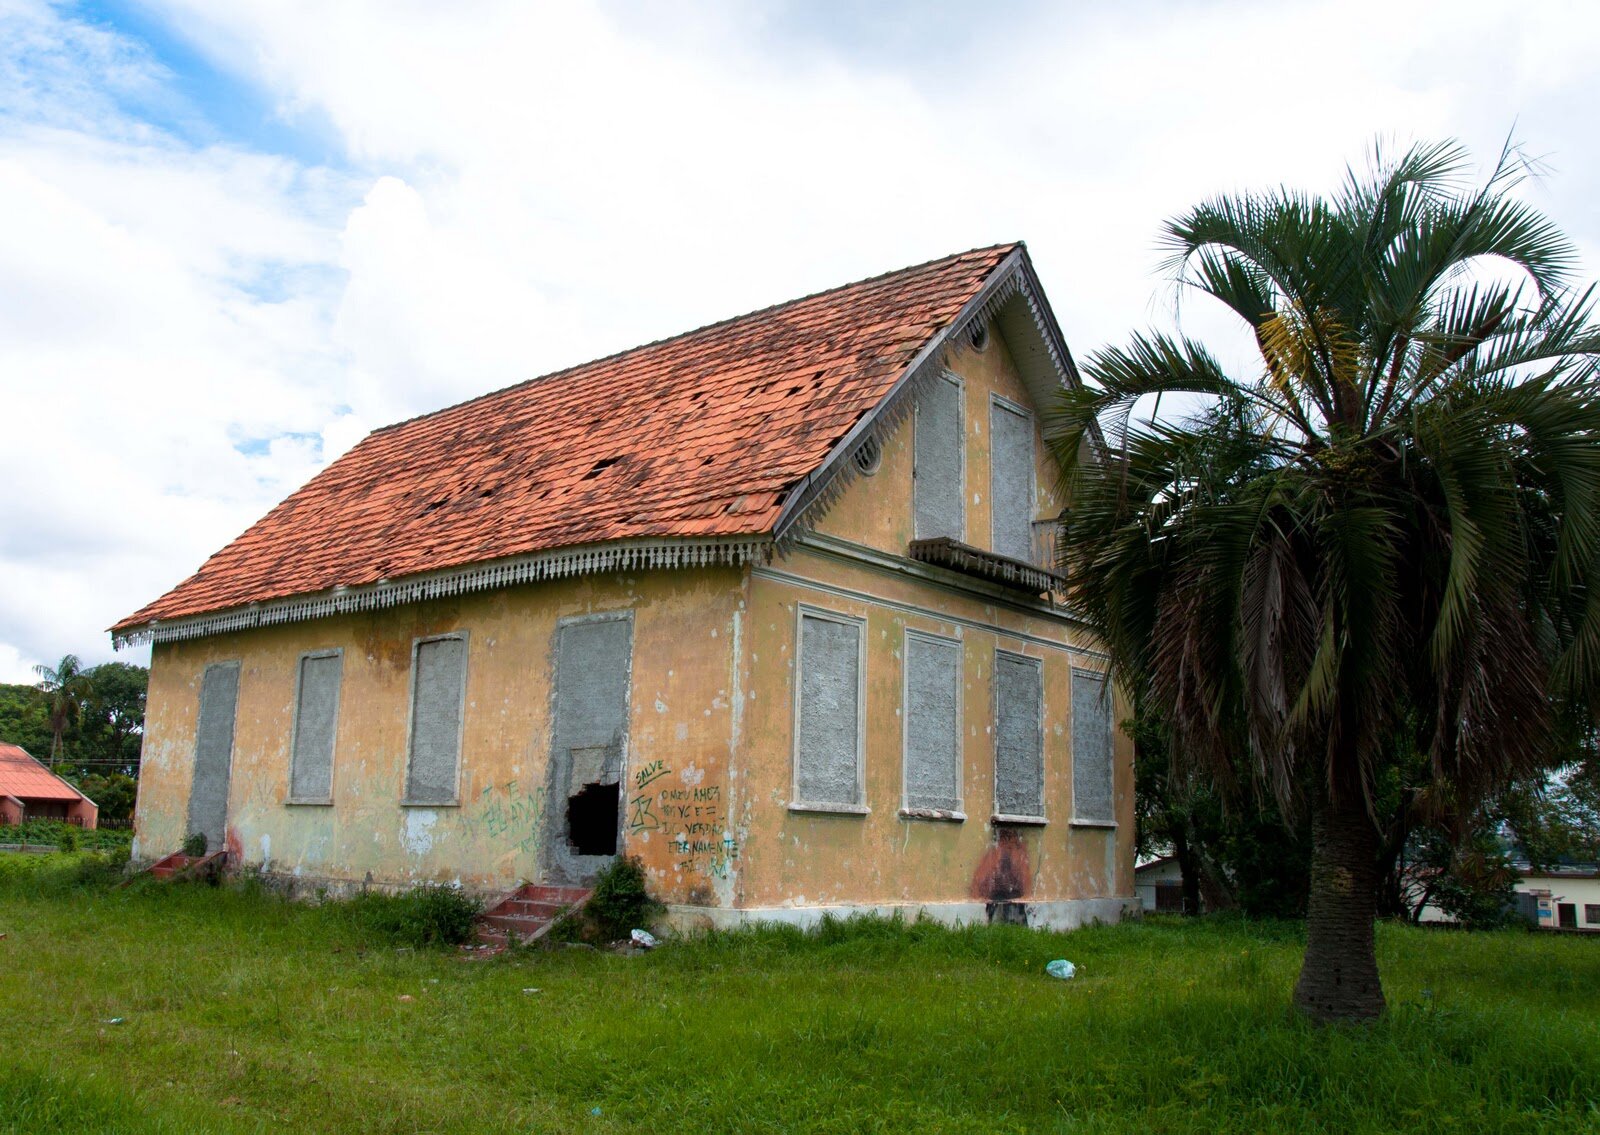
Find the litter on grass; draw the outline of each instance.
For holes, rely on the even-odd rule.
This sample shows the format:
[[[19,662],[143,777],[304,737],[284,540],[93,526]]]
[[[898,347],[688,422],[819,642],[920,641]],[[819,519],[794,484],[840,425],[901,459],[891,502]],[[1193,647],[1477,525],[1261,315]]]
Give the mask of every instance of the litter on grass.
[[[632,944],[642,949],[651,949],[656,947],[659,943],[655,937],[647,931],[642,929],[633,929],[630,936]]]
[[[1070,961],[1063,959],[1059,959],[1050,961],[1045,968],[1047,974],[1053,977],[1064,980],[1072,979],[1076,972],[1076,966]]]

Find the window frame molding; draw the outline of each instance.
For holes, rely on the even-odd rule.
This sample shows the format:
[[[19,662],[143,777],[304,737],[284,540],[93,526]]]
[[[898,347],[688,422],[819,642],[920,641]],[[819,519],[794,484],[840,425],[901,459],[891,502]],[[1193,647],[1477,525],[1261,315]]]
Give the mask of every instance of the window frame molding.
[[[795,642],[792,690],[791,792],[787,808],[789,812],[854,815],[867,816],[872,811],[867,802],[865,767],[866,759],[866,727],[867,617],[847,614],[802,602],[796,602]],[[804,622],[809,617],[852,626],[857,629],[856,748],[855,758],[857,803],[845,803],[803,800],[799,791],[799,766],[801,754],[801,731],[804,666]]]
[[[1028,423],[1030,459],[1029,466],[1029,496],[1027,521],[1029,553],[1025,562],[1035,565],[1038,558],[1034,529],[1039,509],[1038,495],[1038,463],[1039,447],[1037,415],[1030,408],[991,389],[989,393],[989,475],[987,487],[989,494],[990,527],[988,549],[998,555],[1008,555],[1000,550],[996,527],[998,514],[995,505],[997,498],[994,488],[995,468],[995,437],[994,422],[996,409],[1017,414]]]
[[[342,704],[344,647],[334,647],[304,651],[296,657],[294,687],[290,726],[288,783],[286,787],[285,806],[333,806],[335,802],[333,791],[334,775],[337,754],[340,713]],[[333,731],[329,752],[329,786],[327,797],[299,797],[294,792],[298,734],[305,661],[330,657],[338,658],[340,664],[338,684],[334,694],[333,715]]]
[[[1071,813],[1068,826],[1086,829],[1115,830],[1121,826],[1115,815],[1116,809],[1115,728],[1114,701],[1115,695],[1108,671],[1095,670],[1075,665],[1069,665],[1069,707],[1074,711],[1070,731],[1072,742]],[[1106,760],[1112,816],[1108,818],[1085,817],[1078,814],[1078,801],[1076,777],[1078,756],[1075,731],[1077,724],[1073,697],[1076,683],[1080,674],[1102,683],[1104,694],[1111,701],[1107,716],[1108,731]]]
[[[965,747],[964,682],[965,644],[959,627],[953,636],[905,626],[903,630],[900,702],[901,710],[901,800],[899,812],[900,819],[960,823],[968,819],[965,807]],[[910,660],[909,642],[913,637],[940,644],[956,646],[958,656],[954,732],[955,746],[955,809],[937,809],[911,805],[909,800],[910,720]]]
[[[966,499],[968,482],[967,391],[965,379],[953,370],[943,368],[933,381],[947,381],[956,388],[957,395],[958,425],[959,489],[957,497],[960,511],[955,539],[962,542],[966,541],[968,510]],[[913,539],[935,538],[937,534],[929,535],[919,532],[917,521],[918,512],[917,505],[918,480],[917,473],[917,441],[921,407],[919,399],[913,406],[912,417],[912,535]]]
[[[412,644],[406,729],[406,750],[405,776],[399,805],[404,808],[456,808],[462,806],[460,789],[464,762],[464,741],[467,701],[466,697],[470,664],[470,637],[468,629],[415,637]],[[462,660],[459,695],[459,707],[454,790],[451,799],[444,801],[428,801],[412,799],[410,793],[414,757],[415,721],[418,662],[421,647],[428,642],[455,640],[462,642]]]
[[[995,645],[991,681],[992,690],[991,697],[994,742],[991,747],[993,762],[993,807],[990,824],[1046,826],[1050,821],[1048,804],[1046,748],[1044,658]],[[1000,707],[999,659],[1001,655],[1025,661],[1037,669],[1039,677],[1039,691],[1036,710],[1037,749],[1040,774],[1040,812],[1036,815],[1021,813],[1008,813],[999,811],[1000,784],[999,779]]]

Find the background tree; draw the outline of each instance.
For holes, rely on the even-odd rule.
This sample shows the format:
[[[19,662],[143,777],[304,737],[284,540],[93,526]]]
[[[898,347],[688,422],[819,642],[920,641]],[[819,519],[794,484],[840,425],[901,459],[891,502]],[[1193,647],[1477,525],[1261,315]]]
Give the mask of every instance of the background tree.
[[[1261,356],[1258,375],[1237,380],[1198,342],[1149,334],[1090,358],[1085,387],[1065,393],[1049,427],[1071,502],[1060,537],[1070,599],[1102,636],[1123,681],[1171,724],[1176,754],[1226,785],[1247,784],[1312,817],[1312,859],[1305,956],[1294,1000],[1315,1019],[1375,1017],[1384,1007],[1373,941],[1381,835],[1377,797],[1399,749],[1427,754],[1427,782],[1464,806],[1547,762],[1561,710],[1593,718],[1600,688],[1600,418],[1592,292],[1568,290],[1575,253],[1555,225],[1510,196],[1519,165],[1509,151],[1482,186],[1465,184],[1466,154],[1456,145],[1429,145],[1375,160],[1329,200],[1283,189],[1214,200],[1167,224],[1164,237],[1179,286],[1217,299],[1244,322]]]
[[[1237,909],[1251,917],[1304,917],[1309,882],[1310,828],[1298,817],[1285,817],[1274,800],[1242,793],[1227,799],[1215,781],[1198,774],[1191,764],[1172,758],[1170,733],[1155,714],[1145,710],[1126,726],[1135,740],[1135,794],[1136,850],[1139,855],[1171,854],[1181,869],[1184,914]]]
[[[148,673],[147,668],[119,662],[107,662],[85,671],[90,687],[68,746],[74,765],[105,775],[137,776],[144,721]]]
[[[42,755],[48,752],[52,736],[45,697],[37,687],[29,685],[0,684],[0,741],[20,746],[33,755]]]
[[[46,691],[42,686],[0,685],[0,741],[20,746],[37,757],[54,751],[53,768],[97,803],[102,824],[130,821],[136,795],[148,679],[147,668],[112,661],[85,670],[78,666],[75,687],[81,691],[77,714],[64,724],[58,738],[53,728],[52,713],[58,690]],[[57,680],[62,669],[73,670],[65,661],[49,673]]]
[[[82,706],[91,693],[91,681],[76,655],[68,654],[63,656],[54,668],[40,664],[33,667],[41,679],[37,686],[46,696],[47,713],[52,735],[49,765],[53,770],[61,753],[63,737],[69,727],[77,721]]]

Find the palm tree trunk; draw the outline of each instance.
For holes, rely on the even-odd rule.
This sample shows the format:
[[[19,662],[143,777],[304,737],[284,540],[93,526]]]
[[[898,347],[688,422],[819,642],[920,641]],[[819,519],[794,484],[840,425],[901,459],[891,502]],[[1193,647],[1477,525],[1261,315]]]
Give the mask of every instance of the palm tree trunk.
[[[1336,801],[1323,792],[1313,812],[1311,881],[1307,919],[1307,944],[1301,973],[1295,991],[1295,1006],[1318,1022],[1370,1019],[1381,1015],[1386,1007],[1376,962],[1374,928],[1376,904],[1378,833],[1357,793],[1347,791]]]

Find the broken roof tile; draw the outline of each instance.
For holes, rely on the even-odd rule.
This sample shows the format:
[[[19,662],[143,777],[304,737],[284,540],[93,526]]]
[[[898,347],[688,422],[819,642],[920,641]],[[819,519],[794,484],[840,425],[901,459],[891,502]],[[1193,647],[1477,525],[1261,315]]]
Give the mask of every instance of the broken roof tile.
[[[696,536],[756,536],[772,533],[792,486],[819,468],[837,442],[887,395],[925,344],[952,321],[1018,245],[1008,244],[963,253],[788,302],[503,389],[377,430],[298,490],[171,591],[118,623],[113,632],[171,619],[604,540]]]

